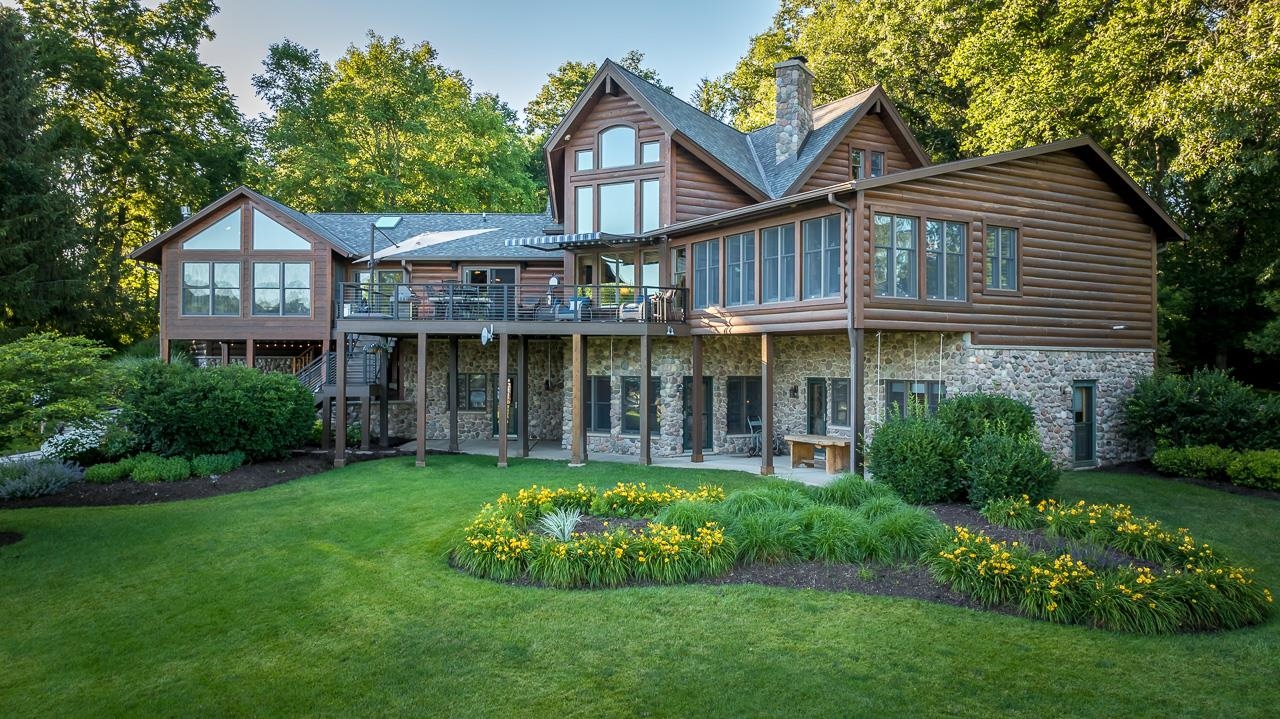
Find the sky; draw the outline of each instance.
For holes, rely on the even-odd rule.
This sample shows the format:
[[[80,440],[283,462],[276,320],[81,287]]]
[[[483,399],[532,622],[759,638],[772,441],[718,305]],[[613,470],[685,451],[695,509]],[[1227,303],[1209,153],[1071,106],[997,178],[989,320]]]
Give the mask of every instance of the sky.
[[[601,61],[607,57],[618,59],[631,48],[645,52],[645,62],[683,99],[689,99],[701,77],[723,75],[746,52],[750,37],[767,29],[777,6],[776,0],[653,0],[643,3],[574,0],[523,2],[516,0],[418,0],[365,0],[218,0],[222,11],[211,20],[217,38],[200,49],[203,61],[221,67],[243,113],[252,117],[267,108],[254,94],[250,77],[259,70],[270,45],[286,37],[318,52],[325,61],[333,62],[352,44],[363,45],[368,29],[385,36],[399,35],[411,45],[426,40],[439,52],[439,62],[471,79],[475,91],[497,93],[513,110],[522,110],[553,70],[566,60]]]

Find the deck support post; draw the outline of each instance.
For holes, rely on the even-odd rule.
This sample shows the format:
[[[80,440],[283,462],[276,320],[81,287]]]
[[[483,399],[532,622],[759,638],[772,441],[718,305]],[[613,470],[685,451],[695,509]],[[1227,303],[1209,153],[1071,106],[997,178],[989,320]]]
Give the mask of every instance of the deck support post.
[[[347,389],[346,354],[347,333],[341,331],[337,332],[336,382],[336,423],[334,467],[342,467],[346,465],[346,422],[347,404],[346,397]]]
[[[580,333],[572,335],[571,342],[572,346],[571,413],[572,417],[570,466],[583,466],[587,461],[586,441],[586,414],[587,409],[585,399],[586,371],[586,337]]]
[[[379,427],[379,447],[385,449],[389,447],[389,373],[391,362],[391,351],[380,352],[380,370]]]
[[[220,341],[220,348],[221,366],[226,367],[229,363],[229,343],[225,341]]]
[[[853,412],[851,471],[855,473],[862,473],[865,458],[862,444],[865,430],[865,394],[864,329],[858,327],[852,331],[851,354],[852,371],[851,376],[850,398]]]
[[[333,422],[332,415],[334,407],[333,398],[327,394],[327,388],[322,386],[320,393],[321,414],[322,428],[320,450],[328,451],[332,445],[332,440]]]
[[[459,452],[458,424],[459,402],[458,389],[459,339],[456,335],[449,338],[448,375],[448,385],[447,389],[449,400],[448,404],[450,412],[448,451],[454,453]]]
[[[245,363],[248,368],[252,369],[256,369],[255,346],[255,340],[251,338],[246,340],[246,346]]]
[[[509,335],[505,332],[499,335],[499,357],[498,378],[496,392],[498,415],[497,420],[498,454],[497,467],[502,468],[508,467],[508,425],[510,417],[510,397],[508,364],[509,356]]]
[[[329,371],[329,365],[327,356],[331,350],[331,342],[330,338],[326,337],[322,339],[322,348],[321,355],[323,359],[321,367],[321,384],[322,388],[328,384],[330,380]]]
[[[365,385],[365,393],[360,399],[360,418],[361,434],[360,447],[362,451],[369,451],[372,449],[370,428],[371,422],[371,407],[373,390],[373,386],[369,384],[367,376],[363,378]]]
[[[692,388],[691,386],[692,436],[691,463],[703,463],[704,425],[705,403],[703,377],[702,337],[695,334],[692,338],[691,365]]]
[[[521,335],[518,350],[517,368],[518,380],[517,399],[516,403],[518,416],[517,427],[519,442],[518,453],[520,457],[527,458],[530,451],[528,393],[529,379],[529,336]]]
[[[426,467],[426,408],[427,364],[426,357],[428,338],[427,333],[419,332],[417,339],[418,344],[416,360],[415,413],[416,467]]]
[[[647,333],[640,336],[640,412],[639,416],[640,442],[640,463],[644,465],[652,465],[651,448],[651,437],[652,429],[649,416],[649,409],[653,401],[650,384],[651,368],[652,364],[651,339]]]
[[[761,413],[761,460],[760,475],[769,476],[774,474],[773,450],[774,404],[774,385],[775,381],[774,346],[772,335],[764,332],[761,336],[761,390],[762,394]]]

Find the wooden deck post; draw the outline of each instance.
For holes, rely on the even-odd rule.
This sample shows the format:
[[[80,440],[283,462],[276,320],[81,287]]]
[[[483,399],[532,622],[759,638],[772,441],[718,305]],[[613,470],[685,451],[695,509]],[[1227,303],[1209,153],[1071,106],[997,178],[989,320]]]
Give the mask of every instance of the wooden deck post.
[[[329,365],[327,356],[331,350],[331,341],[328,337],[322,338],[322,350],[321,354],[323,358],[321,368],[321,387],[327,385],[330,379],[329,372]]]
[[[865,429],[865,394],[864,329],[858,328],[853,331],[853,341],[851,347],[851,357],[852,371],[850,393],[853,414],[851,472],[862,473],[865,458],[862,445]]]
[[[428,338],[427,333],[419,332],[418,337],[418,344],[416,362],[416,371],[415,400],[416,404],[415,419],[416,461],[416,467],[425,467],[426,419],[426,406],[427,364],[426,357]]]
[[[691,386],[692,436],[691,463],[703,463],[704,425],[705,401],[703,379],[702,337],[695,334],[692,338],[691,365],[692,387]]]
[[[519,457],[528,457],[530,452],[528,391],[529,381],[529,341],[528,336],[521,335],[518,349],[517,372],[518,376],[517,397],[517,429],[519,440]]]
[[[245,365],[251,369],[256,369],[255,346],[255,339],[247,339],[246,344]]]
[[[640,427],[640,464],[648,465],[652,464],[651,449],[651,437],[652,429],[649,418],[649,409],[653,401],[650,385],[650,379],[652,367],[651,354],[651,339],[649,334],[645,333],[640,336],[640,413],[639,417]]]
[[[368,384],[367,375],[364,380],[366,390],[363,396],[360,400],[360,417],[361,435],[360,446],[362,451],[368,451],[372,450],[370,429],[371,419],[372,385]]]
[[[220,350],[221,366],[227,366],[229,363],[229,343],[223,340],[220,344]]]
[[[346,465],[346,417],[347,409],[346,394],[347,390],[346,375],[346,333],[341,331],[337,333],[336,382],[336,413],[335,448],[334,467],[342,467]]]
[[[774,474],[773,450],[774,402],[774,392],[775,374],[773,337],[768,333],[762,333],[761,338],[761,439],[761,463],[760,474],[765,477]]]
[[[573,334],[571,342],[572,346],[572,369],[571,402],[572,408],[571,447],[570,466],[583,466],[587,460],[586,448],[586,406],[585,397],[586,371],[586,342],[583,334]]]
[[[450,416],[449,425],[449,436],[448,451],[455,453],[459,451],[458,425],[459,403],[458,388],[459,338],[454,336],[449,339],[448,376],[448,391]]]
[[[380,378],[379,387],[380,391],[379,406],[379,447],[384,449],[389,446],[389,394],[390,388],[389,374],[391,363],[391,351],[380,352]]]
[[[498,456],[497,467],[502,468],[508,467],[508,426],[510,411],[510,397],[508,364],[509,356],[509,334],[504,332],[499,335],[499,360],[497,389],[496,393],[498,414],[497,420],[498,450]]]

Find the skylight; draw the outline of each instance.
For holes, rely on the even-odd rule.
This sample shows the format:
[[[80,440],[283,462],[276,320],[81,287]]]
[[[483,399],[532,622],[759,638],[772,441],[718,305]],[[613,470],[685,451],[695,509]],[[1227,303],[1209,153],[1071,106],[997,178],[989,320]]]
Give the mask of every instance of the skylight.
[[[376,228],[385,230],[394,229],[400,222],[402,218],[399,216],[382,216],[377,219],[374,224]]]

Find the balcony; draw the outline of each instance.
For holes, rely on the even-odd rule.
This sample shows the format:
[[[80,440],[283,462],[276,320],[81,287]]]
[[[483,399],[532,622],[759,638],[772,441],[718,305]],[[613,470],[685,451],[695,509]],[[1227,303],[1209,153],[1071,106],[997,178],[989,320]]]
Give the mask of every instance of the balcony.
[[[584,285],[510,284],[465,284],[457,281],[419,284],[380,284],[340,283],[339,321],[465,322],[576,323],[685,324],[686,292],[684,288],[611,284]]]

